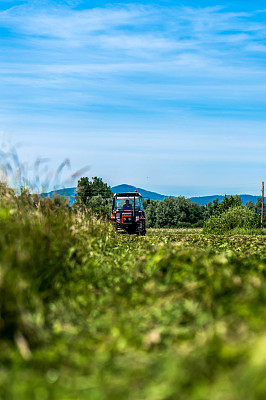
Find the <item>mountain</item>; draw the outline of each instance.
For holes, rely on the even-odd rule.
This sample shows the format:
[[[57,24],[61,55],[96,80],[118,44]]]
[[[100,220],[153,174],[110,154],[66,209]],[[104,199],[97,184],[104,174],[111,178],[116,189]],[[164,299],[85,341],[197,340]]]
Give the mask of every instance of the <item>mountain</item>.
[[[144,189],[140,188],[130,185],[125,184],[121,184],[113,187],[111,187],[111,189],[113,193],[126,192],[133,192],[136,190],[141,194],[143,198],[148,198],[154,200],[162,200],[167,196],[159,194],[155,192],[148,191]]]
[[[136,189],[144,198],[148,198],[154,200],[162,200],[167,196],[159,194],[155,192],[148,191],[144,189],[135,187],[135,186],[125,184],[121,184],[113,187],[111,187],[111,189],[113,193],[126,192],[134,192]],[[52,198],[56,195],[61,195],[69,198],[70,200],[70,205],[74,203],[75,199],[75,192],[76,188],[72,188],[67,188],[58,190],[50,191],[51,192],[41,194],[42,197],[47,197]]]
[[[113,193],[126,192],[134,192],[136,189],[144,198],[148,198],[154,200],[162,200],[168,196],[160,194],[130,185],[126,184],[122,184],[110,188]],[[70,205],[74,203],[75,199],[75,193],[76,187],[72,188],[68,188],[56,190],[41,194],[42,197],[48,197],[52,198],[58,194],[69,198]],[[212,201],[217,198],[221,201],[225,197],[222,195],[212,195],[210,196],[191,197],[190,199],[194,202],[198,203],[200,205],[208,204],[208,202]],[[244,206],[246,202],[250,200],[255,204],[258,196],[256,196],[245,194],[241,194],[240,196],[242,199],[242,203]]]

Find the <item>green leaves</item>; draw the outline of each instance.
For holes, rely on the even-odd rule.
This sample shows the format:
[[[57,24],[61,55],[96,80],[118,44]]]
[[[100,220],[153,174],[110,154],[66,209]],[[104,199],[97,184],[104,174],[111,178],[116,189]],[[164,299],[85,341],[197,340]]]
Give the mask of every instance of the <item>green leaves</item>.
[[[145,237],[117,234],[110,224],[95,218],[86,218],[78,212],[66,208],[64,204],[45,203],[24,193],[22,197],[12,197],[0,201],[0,397],[7,399],[55,399],[162,400],[181,399],[202,400],[207,398],[216,399],[256,400],[265,397],[264,377],[266,364],[263,350],[265,346],[266,256],[264,236],[232,235],[206,235],[196,229],[150,229]],[[236,208],[232,208],[224,226],[240,219]],[[244,214],[246,223],[254,226],[254,214]]]
[[[88,209],[97,214],[102,215],[106,215],[106,207],[105,200],[112,198],[113,194],[110,188],[107,184],[102,181],[102,178],[92,177],[90,181],[88,177],[83,177],[79,179],[76,191],[77,193],[75,197],[77,206],[83,209]]]
[[[231,207],[226,211],[220,214],[216,214],[211,217],[205,224],[204,229],[204,233],[219,234],[223,234],[238,229],[242,229],[248,233],[249,230],[260,229],[260,220],[258,215],[250,209],[239,206],[237,207]]]
[[[150,204],[145,205],[145,209],[148,227],[155,227],[159,228],[172,227],[178,227],[201,226],[203,225],[203,220],[205,217],[205,208],[192,201],[188,199],[183,196],[180,196],[176,198],[167,197],[162,201],[157,201],[151,200]]]

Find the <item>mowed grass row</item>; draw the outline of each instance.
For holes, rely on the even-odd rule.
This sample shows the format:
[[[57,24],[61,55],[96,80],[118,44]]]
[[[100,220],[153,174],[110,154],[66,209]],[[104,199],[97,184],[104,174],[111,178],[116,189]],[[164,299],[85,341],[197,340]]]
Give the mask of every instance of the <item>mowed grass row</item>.
[[[265,399],[266,391],[265,371],[266,367],[266,294],[265,275],[266,265],[265,236],[228,236],[203,235],[201,230],[149,230],[146,237],[118,235],[109,223],[86,218],[53,202],[32,204],[26,196],[23,202],[10,198],[2,202],[0,213],[0,290],[1,294],[0,317],[0,399],[109,399],[149,400],[174,399]]]

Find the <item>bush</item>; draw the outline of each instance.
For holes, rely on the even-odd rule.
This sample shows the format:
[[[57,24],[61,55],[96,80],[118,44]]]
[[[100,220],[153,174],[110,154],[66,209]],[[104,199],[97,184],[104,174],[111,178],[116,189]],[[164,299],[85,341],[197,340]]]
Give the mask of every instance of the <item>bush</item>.
[[[260,228],[260,221],[259,216],[252,211],[241,206],[237,206],[229,209],[225,212],[219,215],[213,215],[206,223],[203,231],[204,233],[221,234],[231,232],[236,229],[252,230]]]

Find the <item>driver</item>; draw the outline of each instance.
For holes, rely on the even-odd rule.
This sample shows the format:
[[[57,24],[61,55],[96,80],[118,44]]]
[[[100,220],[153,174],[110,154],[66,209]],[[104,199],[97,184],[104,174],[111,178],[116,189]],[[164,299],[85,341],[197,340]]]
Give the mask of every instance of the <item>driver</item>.
[[[125,210],[132,210],[132,205],[130,204],[128,199],[127,198],[126,202],[122,208],[123,212]]]

